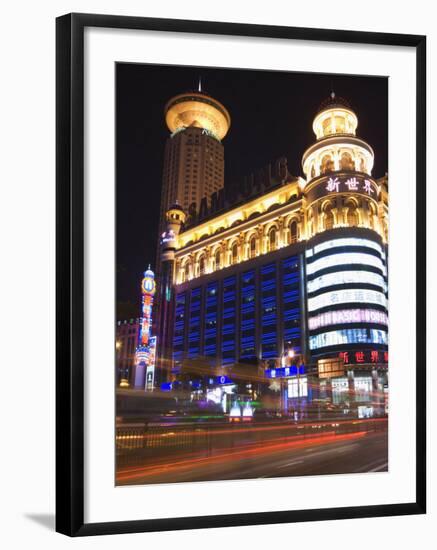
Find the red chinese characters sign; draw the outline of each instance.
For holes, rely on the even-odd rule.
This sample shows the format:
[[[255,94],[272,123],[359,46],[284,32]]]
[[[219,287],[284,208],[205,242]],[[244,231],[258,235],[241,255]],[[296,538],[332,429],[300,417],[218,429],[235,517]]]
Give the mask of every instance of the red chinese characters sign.
[[[359,351],[353,351],[341,352],[338,357],[343,360],[345,365],[350,364],[375,364],[388,363],[388,351],[370,350],[361,350]]]

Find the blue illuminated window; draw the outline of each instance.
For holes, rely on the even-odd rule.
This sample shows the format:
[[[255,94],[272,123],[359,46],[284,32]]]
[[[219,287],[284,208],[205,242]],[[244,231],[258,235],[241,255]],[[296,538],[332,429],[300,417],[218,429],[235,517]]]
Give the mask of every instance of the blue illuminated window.
[[[176,361],[182,361],[184,354],[184,348],[186,325],[186,314],[185,310],[186,304],[186,293],[184,292],[176,295],[175,306],[174,328],[173,345],[173,359]]]
[[[278,353],[277,346],[277,309],[276,286],[276,266],[274,262],[261,268],[261,354],[263,359],[277,357]]]
[[[218,282],[214,282],[207,285],[206,291],[205,306],[204,329],[204,356],[217,356],[217,333],[218,311]]]
[[[301,349],[301,321],[299,297],[299,256],[293,256],[283,261],[283,278],[282,285],[283,307],[283,341],[284,349],[292,348],[296,353],[300,353]]]
[[[222,319],[222,362],[223,364],[235,362],[236,334],[236,276],[225,278],[223,284]]]
[[[240,326],[241,330],[240,341],[240,359],[256,359],[255,340],[256,329],[255,322],[256,303],[255,272],[253,270],[241,274],[241,292],[240,309],[241,319]]]
[[[190,314],[188,338],[188,357],[190,358],[197,357],[200,353],[200,333],[201,325],[200,321],[201,309],[201,288],[191,289],[190,309],[189,307]]]

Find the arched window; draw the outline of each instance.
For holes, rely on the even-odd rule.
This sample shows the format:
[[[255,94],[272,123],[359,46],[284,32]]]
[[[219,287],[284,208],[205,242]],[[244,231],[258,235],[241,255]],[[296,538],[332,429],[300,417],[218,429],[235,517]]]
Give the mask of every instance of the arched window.
[[[347,212],[347,222],[349,226],[357,226],[358,224],[358,216],[356,208],[354,205],[350,205]]]
[[[185,270],[183,269],[181,269],[179,273],[179,275],[180,283],[184,283],[185,281]]]
[[[330,156],[329,155],[325,155],[322,159],[320,170],[321,174],[326,174],[324,173],[330,172],[334,170],[334,163]]]
[[[334,216],[332,211],[332,207],[329,205],[325,208],[324,215],[324,225],[326,230],[331,229],[334,227]]]
[[[312,164],[311,169],[311,178],[314,178],[315,176],[315,169],[314,164]]]
[[[190,274],[190,264],[188,261],[185,266],[185,276],[184,278],[187,282],[189,280]]]
[[[271,228],[269,231],[268,236],[268,250],[271,251],[275,250],[277,245],[277,233],[275,228]]]
[[[340,161],[340,169],[343,170],[354,170],[355,168],[353,160],[351,154],[347,152],[343,153],[342,153]]]
[[[205,272],[205,260],[204,256],[200,256],[202,257],[199,260],[199,275],[203,275]]]
[[[255,235],[251,237],[249,244],[249,250],[250,258],[254,258],[256,255],[256,237]]]
[[[216,270],[220,269],[220,265],[221,261],[220,256],[220,250],[217,250],[215,254],[215,268]]]
[[[290,244],[297,242],[298,238],[298,228],[297,223],[294,219],[290,224]]]
[[[237,263],[238,259],[238,247],[237,243],[234,243],[232,247],[232,262],[233,264]]]

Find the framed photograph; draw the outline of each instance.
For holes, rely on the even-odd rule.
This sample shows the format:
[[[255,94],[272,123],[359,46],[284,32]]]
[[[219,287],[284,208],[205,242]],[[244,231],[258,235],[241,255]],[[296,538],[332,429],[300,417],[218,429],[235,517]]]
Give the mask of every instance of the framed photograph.
[[[425,513],[425,89],[425,36],[69,13],[57,19],[57,531],[72,536],[233,526]]]

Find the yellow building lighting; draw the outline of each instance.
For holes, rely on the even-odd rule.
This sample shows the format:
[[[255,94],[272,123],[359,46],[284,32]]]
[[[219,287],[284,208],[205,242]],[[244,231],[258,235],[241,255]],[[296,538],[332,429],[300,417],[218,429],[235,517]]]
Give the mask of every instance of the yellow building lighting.
[[[209,132],[214,136],[221,140],[225,137],[230,127],[231,121],[230,114],[223,104],[202,92],[189,92],[191,93],[180,94],[169,100],[165,107],[165,118],[167,126],[172,133],[185,128],[194,127],[201,128]]]

